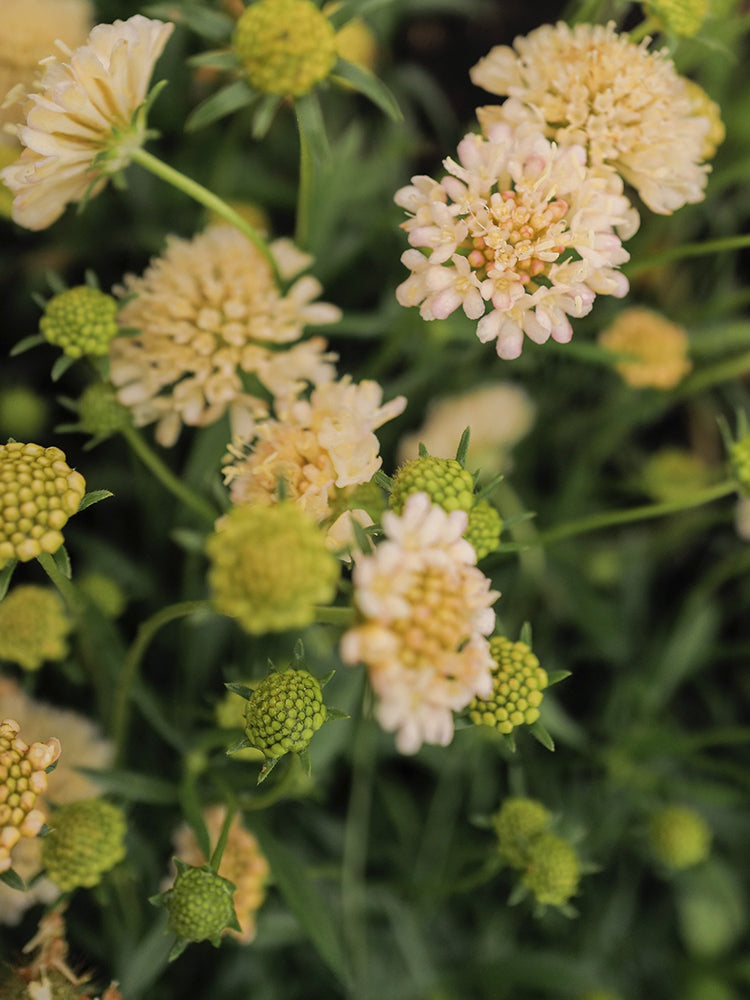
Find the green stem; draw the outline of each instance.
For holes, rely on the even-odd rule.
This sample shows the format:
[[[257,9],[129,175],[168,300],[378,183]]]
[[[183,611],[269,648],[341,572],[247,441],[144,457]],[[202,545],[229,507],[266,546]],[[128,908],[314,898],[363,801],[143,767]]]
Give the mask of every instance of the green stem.
[[[163,626],[174,620],[185,617],[209,606],[208,602],[203,600],[181,602],[165,607],[141,624],[134,641],[126,654],[116,688],[112,718],[112,732],[116,747],[118,761],[121,763],[127,729],[131,691],[136,683],[139,667],[146,650],[156,634]]]
[[[724,481],[716,485],[697,493],[666,502],[644,505],[627,509],[596,514],[563,524],[539,535],[539,544],[546,546],[559,541],[603,528],[655,518],[706,504],[737,491],[737,485],[732,481]]]
[[[302,249],[307,249],[309,241],[314,171],[313,155],[303,127],[298,120],[298,130],[300,150],[299,167],[299,182],[296,221],[295,236],[295,244]]]
[[[131,152],[130,159],[228,221],[244,234],[260,252],[270,267],[276,281],[280,287],[284,284],[273,256],[267,243],[256,229],[244,219],[222,199],[205,187],[162,161],[142,148],[137,148]]]
[[[353,608],[333,607],[315,606],[315,622],[323,624],[329,624],[338,626],[345,628],[353,625],[357,614]]]
[[[659,21],[653,17],[648,17],[634,28],[629,35],[629,41],[634,44],[640,43],[646,36],[655,34],[660,32],[661,28]]]
[[[215,508],[183,483],[168,467],[157,454],[148,444],[140,433],[134,427],[127,427],[121,431],[133,451],[165,487],[184,504],[213,526],[219,514]]]
[[[629,279],[645,271],[681,259],[691,257],[704,256],[725,251],[750,247],[750,234],[741,234],[736,236],[724,237],[718,239],[685,244],[654,253],[642,259],[623,266],[622,271]]]
[[[37,560],[63,598],[69,610],[75,617],[79,617],[82,611],[82,602],[73,584],[62,572],[52,556],[47,553],[42,553]]]
[[[236,810],[227,807],[225,818],[220,833],[216,846],[210,858],[209,866],[214,872],[218,873],[221,862],[227,842],[231,825],[236,814]]]
[[[750,371],[750,351],[742,353],[720,361],[694,373],[683,381],[674,391],[674,396],[678,398],[690,395],[733,378],[745,375]]]

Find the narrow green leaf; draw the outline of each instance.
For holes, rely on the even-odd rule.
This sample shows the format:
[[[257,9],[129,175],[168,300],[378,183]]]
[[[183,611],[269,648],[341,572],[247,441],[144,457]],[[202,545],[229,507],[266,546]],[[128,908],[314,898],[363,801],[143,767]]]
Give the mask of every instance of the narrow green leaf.
[[[66,548],[63,544],[53,555],[52,558],[63,575],[69,580],[72,578],[72,570],[70,558]]]
[[[390,493],[393,487],[393,479],[381,470],[378,470],[373,477],[373,481],[379,486]]]
[[[189,132],[196,131],[250,104],[257,98],[257,93],[244,81],[238,80],[229,84],[212,95],[195,108],[188,117],[185,124],[185,130]]]
[[[359,17],[366,13],[392,4],[395,0],[349,0],[345,2],[332,13],[328,17],[334,27],[338,30],[345,24],[354,18]]]
[[[279,762],[280,758],[266,758],[260,771],[257,780],[257,784],[259,785],[265,781],[270,775]]]
[[[23,880],[13,868],[10,868],[0,873],[0,882],[1,882],[11,888],[22,892],[26,892],[26,886]]]
[[[533,640],[531,624],[527,621],[525,621],[522,626],[519,635],[519,641],[532,648],[532,640]]]
[[[76,769],[90,778],[102,791],[122,798],[128,801],[167,805],[174,804],[177,800],[177,793],[173,783],[164,779],[126,769],[104,770],[82,767]]]
[[[467,426],[462,433],[456,452],[456,459],[462,467],[465,467],[467,453],[470,441],[471,430],[470,426]]]
[[[562,669],[548,672],[548,688],[571,676],[571,671]]]
[[[16,356],[29,350],[46,342],[46,338],[41,334],[33,334],[23,338],[23,339],[16,343],[9,353],[11,357]]]
[[[78,513],[97,503],[114,495],[111,491],[104,489],[92,491],[86,493],[81,501]]]
[[[346,60],[339,58],[335,64],[332,76],[334,80],[339,79],[345,81],[371,101],[395,122],[403,122],[403,114],[394,95],[390,90],[378,77],[359,66]]]
[[[226,689],[233,693],[238,695],[248,701],[254,693],[252,688],[242,683],[229,682],[225,684]]]
[[[3,600],[8,590],[12,576],[19,560],[15,559],[11,559],[0,571],[0,601]]]
[[[45,280],[52,291],[56,296],[68,290],[68,287],[59,275],[54,270],[47,270],[45,273]]]
[[[529,730],[532,736],[544,747],[551,752],[554,752],[555,748],[554,740],[542,723],[538,721],[529,726]]]
[[[171,539],[185,551],[189,553],[198,554],[203,552],[205,547],[206,535],[196,530],[183,528],[175,528],[170,534]]]
[[[76,359],[63,354],[54,362],[50,373],[50,377],[53,382],[58,381],[67,370],[75,363]]]
[[[283,99],[279,97],[271,95],[267,95],[259,101],[253,113],[252,131],[252,137],[258,141],[262,140],[266,135],[272,123],[278,109],[281,104]]]
[[[421,458],[425,458],[429,457],[429,452],[425,444],[420,440],[418,448],[418,456]]]
[[[162,18],[177,23],[183,24],[198,34],[210,40],[219,42],[228,40],[231,36],[235,23],[231,17],[216,10],[211,9],[201,4],[187,2],[182,4],[168,3],[151,4],[144,8],[144,12],[152,17]]]
[[[192,67],[207,67],[228,70],[236,69],[241,65],[233,50],[220,49],[203,52],[192,56],[187,59],[187,64]]]
[[[318,97],[313,91],[295,101],[295,110],[301,138],[307,145],[316,168],[322,169],[330,162],[330,149],[324,121]]]

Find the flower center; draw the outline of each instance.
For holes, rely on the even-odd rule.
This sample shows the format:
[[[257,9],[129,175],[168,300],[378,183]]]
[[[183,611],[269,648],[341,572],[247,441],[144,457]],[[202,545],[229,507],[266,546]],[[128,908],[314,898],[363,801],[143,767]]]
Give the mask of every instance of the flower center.
[[[407,668],[418,669],[427,662],[433,669],[435,660],[448,652],[456,651],[467,634],[467,626],[464,601],[456,580],[438,568],[429,567],[416,573],[411,585],[404,596],[411,609],[410,615],[393,623],[393,629],[400,637],[403,643],[402,662]]]

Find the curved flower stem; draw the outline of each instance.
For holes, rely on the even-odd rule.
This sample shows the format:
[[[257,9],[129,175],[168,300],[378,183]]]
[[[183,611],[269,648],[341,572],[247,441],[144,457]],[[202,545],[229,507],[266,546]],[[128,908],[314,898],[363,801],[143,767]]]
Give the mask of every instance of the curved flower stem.
[[[313,172],[314,168],[312,152],[303,128],[299,126],[298,131],[300,148],[299,169],[299,185],[296,220],[295,237],[295,243],[302,249],[307,249],[309,238],[311,205],[313,182]]]
[[[654,253],[642,259],[623,266],[622,271],[629,278],[648,270],[684,258],[708,255],[725,251],[750,247],[750,234],[741,234],[736,236],[724,237],[718,239],[685,244]]]
[[[263,256],[270,268],[278,285],[282,287],[284,283],[270,249],[267,243],[257,230],[244,219],[222,199],[200,184],[141,148],[136,148],[130,152],[130,159],[195,200],[231,223],[247,237]]]
[[[634,44],[640,43],[646,36],[657,33],[661,30],[658,19],[653,17],[647,17],[629,33],[629,41]]]
[[[746,351],[715,363],[695,372],[683,381],[674,391],[674,396],[678,398],[688,396],[725,381],[747,374],[750,370],[750,352]]]
[[[134,452],[149,469],[170,492],[189,508],[213,525],[219,515],[218,511],[209,503],[184,484],[168,467],[156,453],[147,443],[139,432],[134,427],[127,427],[122,430],[123,435]]]
[[[539,535],[538,543],[546,546],[568,538],[588,533],[603,528],[655,518],[700,506],[737,491],[736,482],[727,480],[707,489],[678,499],[655,504],[644,505],[622,510],[599,513],[563,524]]]
[[[167,606],[156,613],[140,625],[135,639],[125,656],[115,692],[112,716],[112,733],[116,748],[117,760],[121,761],[127,729],[130,699],[130,693],[137,680],[139,666],[147,648],[158,631],[169,622],[187,616],[210,606],[206,600],[194,600]]]

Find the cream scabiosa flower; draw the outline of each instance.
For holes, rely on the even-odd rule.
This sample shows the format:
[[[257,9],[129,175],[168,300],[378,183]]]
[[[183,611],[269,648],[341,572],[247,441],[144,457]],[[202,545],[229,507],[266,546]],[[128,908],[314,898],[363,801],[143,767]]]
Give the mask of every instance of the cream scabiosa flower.
[[[69,202],[77,202],[100,191],[109,176],[127,167],[131,151],[141,146],[146,138],[145,101],[154,65],[173,29],[174,25],[136,15],[127,20],[95,26],[90,33],[86,44],[72,51],[60,43],[60,55],[44,59],[34,90],[25,94],[25,124],[17,125],[16,134],[25,148],[19,160],[2,171],[2,179],[14,195],[13,218],[19,225],[36,230],[45,228],[57,220]]]
[[[636,46],[625,34],[618,34],[613,23],[606,25],[579,24],[572,28],[562,22],[543,26],[515,40],[513,46],[497,46],[471,70],[471,81],[491,93],[509,97],[502,106],[487,106],[476,111],[484,129],[499,120],[514,123],[532,121],[559,145],[583,145],[593,167],[614,169],[637,190],[646,205],[659,214],[670,214],[685,204],[703,200],[708,167],[703,164],[707,154],[706,137],[712,124],[696,107],[686,80],[678,75],[667,51],[648,52],[648,39]]]
[[[268,414],[266,401],[245,391],[241,373],[253,373],[280,404],[296,398],[305,387],[333,379],[335,355],[326,353],[326,342],[320,337],[300,342],[305,325],[337,321],[341,313],[335,306],[315,301],[322,288],[310,274],[300,277],[284,295],[280,294],[268,262],[246,237],[231,226],[213,225],[191,240],[169,238],[163,256],[154,259],[142,277],[128,275],[115,293],[128,299],[117,317],[122,327],[138,329],[138,335],[116,338],[110,345],[111,379],[118,390],[119,401],[130,409],[136,425],[142,426],[157,421],[156,438],[164,446],[175,444],[182,425],[204,426],[216,421],[228,410],[233,436],[252,435],[256,419]],[[289,279],[312,260],[284,239],[270,245],[282,276]]]
[[[412,274],[397,290],[397,300],[404,306],[419,305],[424,320],[443,319],[461,306],[469,319],[479,319],[477,334],[482,343],[496,339],[498,356],[511,360],[521,353],[524,334],[541,344],[551,337],[560,342],[570,341],[573,331],[567,316],[582,317],[590,311],[596,294],[625,295],[629,284],[617,267],[630,258],[614,229],[627,222],[631,209],[618,178],[597,176],[586,169],[586,153],[579,145],[559,149],[533,129],[498,123],[490,127],[487,139],[474,134],[466,135],[458,147],[458,162],[448,158],[444,162],[448,175],[439,184],[428,177],[417,177],[394,198],[411,216],[403,225],[412,246],[401,258]]]
[[[356,557],[354,571],[355,603],[363,621],[343,635],[340,651],[345,663],[365,662],[378,701],[377,718],[385,730],[396,732],[396,744],[401,753],[414,754],[424,742],[447,745],[453,737],[453,712],[463,709],[475,695],[488,697],[492,689],[492,659],[486,637],[493,631],[495,619],[491,606],[500,594],[490,589],[490,581],[477,569],[474,548],[462,537],[467,525],[467,512],[458,509],[449,513],[431,503],[425,492],[409,496],[401,517],[390,511],[382,517],[386,538],[371,555]]]

